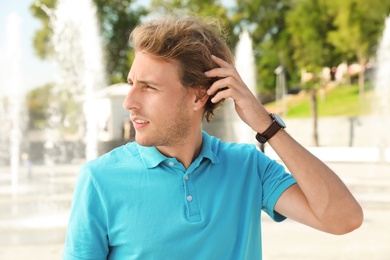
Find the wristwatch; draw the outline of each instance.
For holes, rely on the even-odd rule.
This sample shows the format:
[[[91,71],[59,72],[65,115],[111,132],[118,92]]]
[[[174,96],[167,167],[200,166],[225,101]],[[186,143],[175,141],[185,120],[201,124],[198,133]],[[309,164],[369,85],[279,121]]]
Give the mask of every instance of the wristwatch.
[[[271,124],[262,134],[258,133],[256,135],[256,139],[262,144],[266,143],[269,139],[270,139],[280,130],[286,128],[286,124],[283,121],[277,114],[271,113],[270,116],[272,120],[272,122]]]

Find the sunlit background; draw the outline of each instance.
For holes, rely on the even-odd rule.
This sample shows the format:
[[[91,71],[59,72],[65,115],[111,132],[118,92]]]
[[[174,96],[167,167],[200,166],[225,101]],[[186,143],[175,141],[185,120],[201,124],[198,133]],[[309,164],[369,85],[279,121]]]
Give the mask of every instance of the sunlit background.
[[[80,166],[85,162],[133,139],[134,133],[126,111],[120,106],[127,91],[126,76],[134,57],[127,43],[128,34],[137,23],[171,11],[199,13],[218,18],[225,27],[231,48],[235,55],[235,64],[245,82],[270,111],[280,114],[287,124],[287,131],[317,156],[329,164],[344,181],[364,208],[366,220],[360,229],[343,236],[333,236],[316,231],[288,220],[280,224],[273,223],[268,216],[263,216],[263,259],[390,259],[390,178],[390,3],[378,0],[317,0],[240,1],[228,0],[211,2],[202,0],[139,1],[123,0],[27,0],[9,1],[1,0],[0,8],[0,259],[60,259],[63,246],[73,190]],[[256,144],[253,132],[237,118],[231,101],[227,101],[211,123],[204,123],[204,130],[224,140]],[[270,147],[266,146],[265,153],[276,160],[280,160]]]

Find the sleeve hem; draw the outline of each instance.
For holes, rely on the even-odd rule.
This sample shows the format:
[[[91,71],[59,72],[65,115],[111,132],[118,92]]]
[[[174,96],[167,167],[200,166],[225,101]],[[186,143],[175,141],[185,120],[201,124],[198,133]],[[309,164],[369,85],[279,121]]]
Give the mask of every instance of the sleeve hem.
[[[269,209],[273,209],[271,210],[266,210],[266,213],[276,222],[281,222],[285,220],[287,218],[274,210],[275,205],[278,200],[280,197],[284,192],[286,190],[291,186],[296,183],[295,179],[291,178],[287,180],[279,185],[279,186],[274,192],[275,195],[271,197],[269,201],[268,200],[267,205],[269,205]]]

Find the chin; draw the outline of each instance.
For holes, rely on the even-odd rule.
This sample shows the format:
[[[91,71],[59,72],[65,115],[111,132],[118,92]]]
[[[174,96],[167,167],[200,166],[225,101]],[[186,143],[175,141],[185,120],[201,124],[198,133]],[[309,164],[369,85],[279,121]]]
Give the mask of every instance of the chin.
[[[155,146],[155,143],[150,140],[149,138],[140,136],[140,135],[136,133],[135,137],[135,141],[140,145],[145,146]]]

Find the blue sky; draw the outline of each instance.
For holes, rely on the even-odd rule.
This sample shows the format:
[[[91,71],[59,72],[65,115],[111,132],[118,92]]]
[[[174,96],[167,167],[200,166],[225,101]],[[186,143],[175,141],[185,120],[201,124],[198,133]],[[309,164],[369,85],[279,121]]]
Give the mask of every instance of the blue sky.
[[[8,75],[5,72],[8,64],[4,59],[6,52],[6,27],[9,16],[14,12],[21,20],[20,30],[21,48],[20,81],[21,82],[20,87],[21,91],[25,91],[32,88],[40,86],[47,82],[54,80],[54,65],[48,61],[45,62],[38,59],[34,52],[32,45],[32,38],[35,32],[40,26],[39,20],[33,18],[29,10],[29,7],[34,0],[0,0],[0,90],[3,91],[7,88],[6,84]]]

